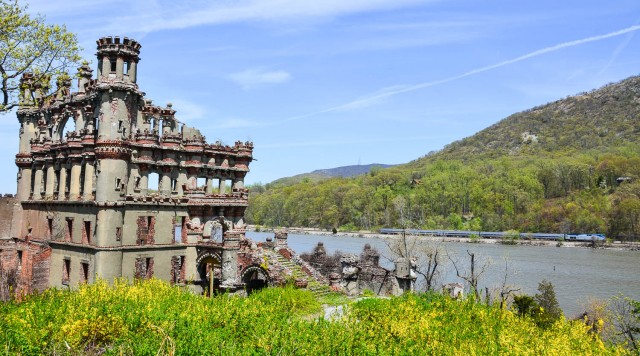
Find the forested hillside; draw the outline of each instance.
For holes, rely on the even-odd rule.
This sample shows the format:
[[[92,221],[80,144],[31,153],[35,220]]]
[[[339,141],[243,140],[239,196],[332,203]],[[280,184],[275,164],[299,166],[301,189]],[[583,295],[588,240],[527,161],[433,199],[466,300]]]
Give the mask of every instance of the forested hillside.
[[[335,178],[317,182],[307,179],[291,185],[253,186],[247,217],[250,223],[272,226],[336,227],[346,230],[409,226],[433,229],[516,230],[524,232],[603,233],[613,237],[632,238],[640,236],[640,88],[640,77],[632,77],[621,82],[515,114],[472,136],[448,145],[444,149],[401,166],[373,171],[365,175],[352,178]]]

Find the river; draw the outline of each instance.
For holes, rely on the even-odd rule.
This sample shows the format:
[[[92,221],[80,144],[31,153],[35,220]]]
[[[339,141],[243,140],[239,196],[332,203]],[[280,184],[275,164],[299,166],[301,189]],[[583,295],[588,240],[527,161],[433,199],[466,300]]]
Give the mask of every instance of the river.
[[[483,288],[497,289],[501,286],[505,275],[505,264],[508,264],[507,284],[521,289],[522,293],[533,295],[537,292],[538,283],[545,278],[553,284],[557,299],[566,316],[571,318],[584,311],[584,305],[591,298],[606,299],[621,293],[636,300],[640,300],[640,251],[542,246],[533,246],[429,241],[428,244],[436,244],[464,269],[469,268],[469,257],[466,250],[475,254],[478,268],[486,264],[486,272],[480,279],[479,285]],[[289,234],[288,244],[297,253],[310,252],[321,240],[330,255],[337,250],[347,253],[360,254],[366,242],[377,249],[381,254],[381,265],[387,268],[393,269],[387,244],[390,240],[373,237],[364,238],[336,235],[325,236]],[[440,283],[464,282],[456,276],[452,263],[446,257],[442,260],[443,265]],[[268,236],[273,237],[273,233],[247,232],[247,236],[257,241],[264,241]]]

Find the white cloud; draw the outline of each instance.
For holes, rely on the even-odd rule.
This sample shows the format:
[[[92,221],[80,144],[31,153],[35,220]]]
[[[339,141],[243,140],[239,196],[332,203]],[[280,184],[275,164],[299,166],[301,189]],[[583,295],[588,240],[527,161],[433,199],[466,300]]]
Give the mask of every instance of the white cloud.
[[[363,138],[365,137],[343,140],[323,140],[287,141],[279,141],[275,143],[260,143],[260,149],[271,149],[275,148],[279,149],[284,148],[309,147],[339,146],[383,143],[396,142],[421,141],[432,140],[442,138],[442,135],[437,136],[433,135],[421,135],[419,136],[406,137],[408,136],[396,137],[370,138]]]
[[[459,80],[471,76],[489,71],[546,54],[592,42],[599,41],[635,32],[640,30],[640,25],[635,25],[624,28],[620,30],[603,34],[566,42],[536,50],[520,56],[493,64],[471,70],[458,75],[453,76],[438,80],[410,85],[397,85],[385,88],[369,94],[344,104],[313,112],[288,118],[274,123],[279,124],[315,116],[326,113],[357,109],[362,108],[376,104],[387,98],[401,94],[439,85]],[[625,44],[620,48],[625,48]]]
[[[101,0],[101,11],[111,10],[113,14],[108,23],[104,24],[100,30],[109,32],[118,31],[125,27],[130,32],[137,32],[148,33],[164,30],[189,28],[198,26],[253,21],[265,22],[278,21],[304,22],[313,19],[331,18],[350,14],[371,11],[377,11],[405,7],[434,0],[325,0],[321,1],[313,0],[248,0],[226,1],[195,0],[187,1],[159,0],[140,0],[126,3],[116,0],[110,2]],[[31,10],[44,11],[62,15],[70,12],[53,9],[46,1],[37,1]],[[76,5],[87,4],[84,0],[69,0],[65,8],[72,8]],[[115,11],[127,7],[130,11]]]
[[[279,84],[287,82],[291,79],[291,75],[287,72],[281,70],[271,71],[261,68],[252,68],[228,75],[231,80],[245,89],[250,89],[267,84]]]
[[[146,33],[172,29],[180,29],[204,25],[234,23],[248,21],[305,21],[311,18],[328,18],[354,13],[399,8],[414,4],[429,2],[432,0],[326,0],[322,1],[308,0],[247,0],[225,1],[195,0],[180,1],[166,0],[138,0],[133,2],[124,0],[97,0],[88,2],[84,0],[65,0],[65,7],[48,0],[30,0],[29,12],[45,14],[49,17],[73,17],[92,13],[96,14],[110,11],[109,22],[97,26],[93,21],[91,30],[108,31],[119,31],[126,27],[130,33],[134,31]]]

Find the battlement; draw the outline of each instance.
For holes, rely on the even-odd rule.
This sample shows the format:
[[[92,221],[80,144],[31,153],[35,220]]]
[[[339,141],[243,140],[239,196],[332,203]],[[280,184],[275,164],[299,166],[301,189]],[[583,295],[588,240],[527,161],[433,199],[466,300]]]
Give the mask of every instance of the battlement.
[[[116,37],[101,37],[97,42],[97,77],[93,79],[93,70],[86,63],[78,68],[78,92],[71,92],[71,77],[57,77],[55,93],[49,93],[49,78],[26,72],[21,78],[21,106],[17,112],[20,129],[20,145],[14,161],[19,166],[17,197],[0,197],[0,238],[7,237],[51,243],[43,286],[66,287],[94,281],[94,275],[110,280],[117,278],[146,278],[153,276],[175,283],[184,283],[187,275],[200,281],[190,287],[199,293],[206,288],[241,288],[237,241],[244,233],[244,216],[248,203],[248,191],[243,184],[252,159],[253,143],[237,141],[232,147],[218,142],[208,143],[200,131],[179,121],[172,103],[157,107],[138,87],[136,76],[141,45],[132,39]],[[222,249],[217,260],[197,265],[194,258],[203,244],[209,249]],[[224,235],[234,245],[210,244],[212,236]],[[24,266],[36,266],[36,258],[23,254]],[[205,273],[212,263],[220,270],[220,276]],[[34,285],[41,279],[22,273],[23,279]],[[18,249],[11,252],[14,261],[18,260]],[[221,262],[231,267],[222,270]]]
[[[124,54],[128,56],[133,56],[137,57],[139,55],[141,46],[136,40],[130,39],[126,37],[121,41],[119,36],[107,37],[103,37],[96,41],[97,45],[98,54],[116,55],[120,55]]]

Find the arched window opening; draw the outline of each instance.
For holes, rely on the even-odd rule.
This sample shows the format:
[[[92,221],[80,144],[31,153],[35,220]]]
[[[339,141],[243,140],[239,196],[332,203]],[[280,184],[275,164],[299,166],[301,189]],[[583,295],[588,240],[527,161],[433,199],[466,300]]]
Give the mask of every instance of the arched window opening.
[[[148,193],[156,193],[158,192],[159,182],[159,174],[156,172],[150,172],[148,176]]]
[[[67,117],[69,118],[64,119],[62,123],[60,123],[64,125],[62,130],[61,131],[61,135],[60,140],[62,141],[66,141],[67,135],[71,132],[75,132],[75,120],[71,117]]]

